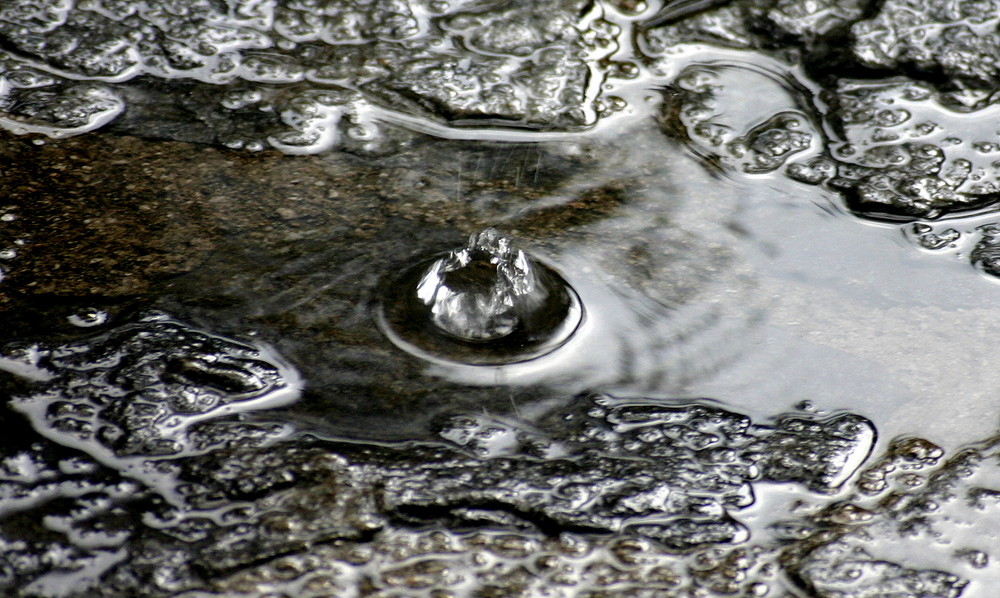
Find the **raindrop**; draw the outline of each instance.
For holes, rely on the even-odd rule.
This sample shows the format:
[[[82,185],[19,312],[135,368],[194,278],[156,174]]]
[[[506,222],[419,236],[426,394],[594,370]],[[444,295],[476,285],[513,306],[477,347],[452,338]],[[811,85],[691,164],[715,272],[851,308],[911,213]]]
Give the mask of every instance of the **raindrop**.
[[[471,236],[466,246],[421,262],[386,283],[378,314],[380,325],[389,338],[402,348],[417,355],[477,365],[499,364],[525,361],[550,352],[563,344],[575,331],[583,317],[583,309],[575,292],[558,273],[531,257],[495,229],[489,228]]]
[[[108,322],[109,314],[105,311],[94,308],[86,308],[67,317],[69,323],[75,326],[83,328],[98,326]]]

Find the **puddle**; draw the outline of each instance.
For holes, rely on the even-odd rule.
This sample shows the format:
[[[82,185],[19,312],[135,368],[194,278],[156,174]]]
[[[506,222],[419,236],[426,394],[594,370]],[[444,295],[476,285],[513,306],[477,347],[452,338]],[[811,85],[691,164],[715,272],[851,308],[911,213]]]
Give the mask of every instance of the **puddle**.
[[[993,71],[963,66],[963,38],[990,54],[995,17],[971,5],[951,11],[883,4],[790,2],[330,2],[80,1],[14,0],[0,9],[0,294],[0,421],[12,435],[0,458],[0,586],[21,596],[416,595],[682,595],[989,596],[999,563],[997,433],[992,339],[1000,335],[1000,229]],[[887,30],[911,50],[895,55],[881,42]]]
[[[374,330],[373,315],[357,306],[377,304],[385,278],[463,240],[461,229],[419,227],[400,219],[385,232],[316,244],[281,243],[269,254],[257,245],[229,247],[227,259],[214,259],[191,275],[172,281],[164,309],[228,331],[255,330],[308,373],[309,392],[326,413],[364,411],[354,377],[347,388],[337,378],[345,368],[360,371],[378,360],[388,372],[392,363],[431,386],[440,379],[463,385],[545,387],[567,397],[586,390],[604,389],[617,394],[681,398],[712,397],[768,417],[778,400],[783,408],[807,399],[828,412],[844,409],[873,418],[886,438],[915,433],[952,448],[995,431],[998,422],[990,404],[991,375],[986,363],[996,288],[973,270],[914,251],[896,227],[865,225],[834,211],[836,198],[779,177],[749,181],[715,178],[692,156],[653,133],[634,132],[596,174],[593,166],[568,173],[560,188],[549,190],[545,208],[505,196],[506,205],[473,191],[491,175],[482,167],[456,167],[418,192],[423,197],[449,196],[451,211],[491,223],[526,240],[526,247],[558,272],[579,295],[587,317],[560,349],[523,363],[489,366],[408,357]],[[606,177],[628,177],[629,185],[612,213],[582,227],[554,232],[532,228],[536,210],[556,214],[562,197],[583,193],[579,186],[602,185]],[[505,156],[511,164],[533,163],[538,148],[466,147],[466,162],[479,162],[482,156]],[[367,399],[371,411],[385,411],[374,390]],[[502,396],[488,408],[509,411],[509,399]],[[330,337],[319,345],[308,342],[317,333]],[[970,435],[955,439],[955,424]],[[210,301],[227,307],[205,308]],[[224,288],[206,281],[226,281]],[[454,198],[454,189],[469,190]]]

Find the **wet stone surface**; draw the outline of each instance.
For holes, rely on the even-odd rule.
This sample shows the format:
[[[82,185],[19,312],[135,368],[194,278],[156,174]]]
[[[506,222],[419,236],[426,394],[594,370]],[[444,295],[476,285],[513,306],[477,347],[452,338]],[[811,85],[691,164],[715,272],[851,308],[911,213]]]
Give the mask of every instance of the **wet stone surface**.
[[[946,4],[923,0],[891,0],[881,4],[874,16],[858,22],[852,27],[854,42],[851,49],[854,56],[865,65],[892,70],[914,70],[938,81],[947,103],[958,109],[981,108],[995,102],[991,99],[999,84],[997,64],[1000,53],[1000,42],[996,35],[1000,5],[993,1]]]
[[[793,179],[812,186],[823,183],[843,196],[847,207],[862,216],[882,220],[915,220],[994,208],[1000,198],[999,133],[992,124],[997,111],[990,107],[973,114],[960,114],[942,105],[940,95],[927,83],[899,78],[873,80],[843,79],[822,95],[831,106],[824,123],[842,136],[825,138],[817,114],[801,110],[809,95],[781,84],[781,74],[742,66],[691,66],[678,76],[662,112],[665,126],[685,136],[697,152],[731,172],[756,176],[780,169]],[[761,91],[774,89],[754,112],[740,101],[742,87],[750,82]]]
[[[754,0],[655,3],[567,0],[505,3],[401,1],[7,0],[0,4],[0,422],[0,593],[13,596],[596,596],[876,598],[987,597],[1000,576],[1000,460],[995,437],[949,452],[922,437],[877,438],[883,422],[848,411],[785,407],[807,395],[798,378],[746,410],[739,392],[718,403],[697,390],[754,347],[782,346],[773,326],[760,333],[761,314],[829,264],[784,271],[766,297],[746,246],[778,262],[788,257],[744,228],[735,194],[794,186],[794,210],[813,204],[900,226],[901,238],[926,252],[956,256],[990,277],[1000,276],[1000,132],[997,128],[997,2]],[[519,371],[502,359],[429,370],[427,357],[397,349],[372,316],[395,276],[495,225],[526,249],[512,256],[484,241],[491,263],[486,294],[478,270],[443,273],[434,283],[461,299],[420,326],[477,344],[503,338],[533,316],[529,254],[592,309],[564,346],[591,361],[528,360]],[[774,370],[744,370],[742,392],[791,374],[795,356],[780,354]],[[830,295],[856,282],[831,273]],[[920,388],[913,394],[950,401],[953,395]]]
[[[357,549],[372,555],[384,537],[365,547],[378,532],[442,526],[445,530],[506,528],[515,534],[505,550],[533,555],[547,536],[567,532],[581,533],[584,546],[609,533],[623,536],[611,544],[634,543],[638,550],[671,552],[747,541],[739,512],[752,504],[755,482],[797,483],[820,493],[836,491],[865,459],[875,438],[870,422],[852,414],[819,419],[801,413],[779,418],[774,425],[755,424],[748,417],[716,407],[628,402],[608,396],[580,397],[575,411],[553,411],[531,429],[477,416],[457,415],[443,418],[436,427],[438,442],[395,446],[336,442],[290,437],[287,426],[237,414],[239,404],[256,401],[258,407],[287,400],[279,391],[291,391],[292,374],[253,347],[207,334],[154,314],[86,341],[56,346],[8,346],[2,353],[8,368],[34,378],[10,389],[8,420],[22,412],[54,447],[38,439],[5,449],[6,589],[30,594],[74,574],[102,577],[109,585],[88,593],[158,595],[203,585],[220,574],[230,574],[272,556],[308,551],[313,543],[354,540]],[[23,552],[69,552],[64,560],[36,565],[34,559],[18,559]],[[40,510],[46,534],[18,522]],[[52,463],[52,455],[67,452],[77,456]],[[129,482],[110,473],[116,468],[126,472]],[[446,575],[432,583],[451,585]],[[48,537],[44,548],[30,543]]]
[[[802,112],[814,99],[801,100],[789,113],[773,112],[755,128],[733,130],[723,139],[704,130],[713,113],[731,110],[725,97],[683,123],[692,138],[707,137],[736,171],[753,175],[780,170],[810,185],[827,181],[856,213],[879,219],[933,218],[995,205],[997,199],[996,134],[991,96],[996,89],[996,12],[991,2],[888,2],[869,8],[865,3],[770,0],[670,4],[657,11],[637,5],[575,1],[482,6],[463,3],[390,2],[314,4],[273,0],[233,8],[192,0],[161,6],[142,2],[48,2],[41,0],[7,2],[0,17],[3,125],[15,132],[73,135],[111,123],[112,130],[162,138],[218,143],[255,150],[270,146],[292,153],[313,153],[335,148],[364,153],[389,152],[414,139],[401,123],[453,136],[476,138],[476,125],[540,131],[580,131],[618,112],[641,113],[628,82],[644,78],[703,95],[712,90],[692,90],[670,65],[675,56],[698,43],[745,49],[802,69],[830,97]],[[817,160],[814,149],[825,147],[831,153]]]
[[[997,509],[998,468],[996,439],[986,440],[944,460],[942,450],[924,441],[912,438],[899,440],[885,456],[864,473],[857,487],[862,493],[879,500],[871,511],[853,505],[853,512],[826,513],[818,519],[826,519],[828,523],[813,528],[810,538],[788,553],[796,561],[789,572],[816,596],[874,596],[897,592],[902,595],[962,596],[971,579],[983,580],[996,573],[996,544],[992,524],[971,524],[985,512]],[[939,525],[946,520],[967,530],[960,534],[942,534]],[[834,531],[829,524],[830,518],[848,524]],[[900,554],[921,555],[902,562],[892,556]],[[889,486],[884,481],[886,472],[892,472]],[[929,568],[916,569],[918,563]]]
[[[976,122],[986,123],[988,114],[968,122],[941,106],[927,85],[910,81],[879,82],[843,81],[836,96],[838,124],[845,131],[847,143],[836,146],[833,153],[843,161],[830,185],[846,189],[848,200],[858,211],[874,214],[896,212],[897,216],[931,218],[947,213],[993,206],[1000,198],[1000,184],[996,172],[995,131],[973,128]]]
[[[600,8],[579,0],[517,3],[489,11],[460,3],[390,1],[321,3],[274,1],[234,4],[184,0],[169,3],[104,1],[52,3],[46,0],[16,0],[0,6],[0,39],[2,43],[0,106],[7,115],[2,122],[10,130],[65,136],[113,122],[119,130],[170,138],[211,142],[253,149],[274,146],[292,152],[315,153],[335,146],[369,152],[394,141],[382,133],[376,117],[384,109],[438,120],[491,119],[529,128],[576,128],[594,124],[593,83],[603,78],[592,61],[608,52],[614,27],[600,21]],[[190,113],[202,115],[192,127]],[[185,93],[178,95],[172,89],[179,84]]]
[[[674,597],[698,590],[726,594],[780,589],[778,567],[784,567],[798,586],[817,596],[958,595],[969,580],[955,573],[894,561],[872,537],[927,546],[954,558],[956,571],[989,574],[997,559],[987,534],[934,542],[937,511],[946,510],[948,519],[977,520],[999,497],[996,443],[985,443],[943,461],[940,449],[920,439],[900,440],[862,472],[853,504],[838,501],[805,517],[778,525],[786,542],[770,545],[748,538],[738,518],[753,502],[754,488],[765,482],[797,483],[819,492],[837,491],[866,457],[874,437],[870,422],[849,414],[818,419],[802,412],[781,417],[772,425],[756,424],[744,415],[700,403],[672,405],[592,395],[570,412],[555,410],[530,428],[496,419],[460,414],[442,419],[436,427],[439,442],[401,445],[346,443],[290,436],[282,425],[217,412],[187,429],[187,452],[142,451],[126,479],[113,472],[122,461],[52,418],[33,424],[53,445],[26,431],[5,446],[3,459],[4,585],[14,595],[48,594],[74,576],[103,579],[101,586],[81,588],[82,595],[206,595],[276,591],[294,595],[378,595],[448,589],[467,596],[488,592],[536,595],[561,587],[568,596],[634,591]],[[54,376],[12,389],[14,409],[29,413],[48,403],[59,376],[77,376],[76,393],[63,401],[79,411],[99,401],[126,403],[130,392],[153,396],[161,388],[204,392],[203,382],[139,364],[150,341],[165,351],[200,342],[217,362],[229,359],[226,379],[275,376],[277,366],[246,359],[249,347],[152,316],[84,344],[5,349],[3,358]],[[139,439],[157,431],[161,421],[149,418],[123,430]]]
[[[691,43],[705,43],[774,56],[781,66],[768,73],[757,58],[736,55],[684,69],[671,81],[662,111],[665,130],[684,139],[711,165],[738,176],[776,171],[804,184],[819,185],[842,196],[844,208],[865,218],[893,222],[962,217],[995,210],[1000,196],[1000,131],[996,126],[996,8],[991,2],[885,2],[868,8],[862,3],[775,2],[744,1],[711,8],[687,19],[644,30],[639,48],[647,54],[650,71],[671,75],[678,50]],[[732,116],[748,110],[740,92],[752,79],[759,103],[771,106],[767,118]],[[784,105],[776,104],[769,90],[787,72],[788,64],[805,70],[786,85]],[[980,265],[979,252],[957,251],[958,256]]]
[[[207,416],[244,409],[256,402],[272,403],[293,400],[297,394],[293,372],[262,355],[262,349],[218,338],[189,328],[157,313],[103,335],[77,343],[48,348],[35,345],[9,346],[3,357],[22,365],[30,376],[44,380],[45,389],[10,405],[29,416],[36,424],[63,438],[66,444],[82,443],[100,445],[116,457],[173,455],[200,450],[198,435],[190,439],[186,433]]]
[[[83,595],[165,595],[200,587],[191,596],[233,591],[257,595],[269,588],[295,595],[318,595],[339,588],[350,595],[453,588],[462,596],[481,591],[536,593],[556,585],[569,593],[641,590],[679,596],[696,589],[725,594],[781,586],[775,572],[784,568],[798,586],[817,596],[925,595],[959,596],[970,574],[989,575],[998,558],[988,532],[965,537],[935,532],[936,521],[978,521],[1000,494],[995,443],[984,443],[943,461],[941,449],[919,439],[900,439],[861,472],[854,495],[777,526],[782,543],[771,545],[748,537],[740,519],[761,483],[794,483],[823,494],[840,490],[869,453],[874,437],[870,422],[850,414],[821,418],[795,412],[764,426],[741,414],[704,404],[674,405],[597,396],[578,399],[578,409],[552,411],[531,427],[463,413],[441,418],[435,429],[438,442],[401,445],[346,443],[290,435],[286,425],[225,409],[244,401],[260,401],[289,384],[290,372],[249,345],[217,337],[155,314],[83,341],[54,346],[5,346],[2,359],[21,367],[19,381],[7,379],[7,426],[26,415],[41,436],[25,428],[5,446],[3,462],[4,585],[16,595],[51,594],[69,579],[101,577],[102,586],[82,589]],[[932,562],[957,564],[947,571],[892,560],[896,543],[935,546]],[[183,396],[209,399],[177,405]]]

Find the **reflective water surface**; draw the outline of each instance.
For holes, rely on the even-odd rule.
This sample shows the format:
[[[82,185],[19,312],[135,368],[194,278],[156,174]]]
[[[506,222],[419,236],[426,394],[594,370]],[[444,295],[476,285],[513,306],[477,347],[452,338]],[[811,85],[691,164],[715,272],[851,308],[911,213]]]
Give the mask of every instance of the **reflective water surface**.
[[[9,438],[0,454],[0,587],[13,596],[883,596],[991,596],[1000,565],[998,419],[992,340],[1000,337],[999,134],[994,117],[997,74],[962,62],[971,47],[988,56],[997,19],[983,3],[957,3],[950,12],[921,2],[410,2],[13,0],[0,11],[0,318],[0,420]],[[884,46],[888,30],[902,46]]]

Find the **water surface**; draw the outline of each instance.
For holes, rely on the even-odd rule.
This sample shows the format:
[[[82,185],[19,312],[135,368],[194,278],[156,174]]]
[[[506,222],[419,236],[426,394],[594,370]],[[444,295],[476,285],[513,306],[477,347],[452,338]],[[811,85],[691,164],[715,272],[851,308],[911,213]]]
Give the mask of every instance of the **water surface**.
[[[12,434],[0,461],[0,584],[19,595],[415,595],[440,590],[528,595],[647,592],[729,595],[861,596],[902,586],[903,595],[989,596],[998,564],[995,372],[990,359],[998,314],[997,140],[989,70],[963,69],[966,47],[920,31],[966,27],[988,55],[994,16],[969,3],[956,13],[898,3],[711,2],[355,3],[61,2],[18,0],[0,7],[0,152],[10,166],[0,167],[0,393],[6,399],[0,421]],[[394,342],[378,324],[380,305],[411,292],[409,275],[493,226],[579,299],[580,324],[543,351],[489,356],[489,343],[508,333],[507,311],[469,342],[479,359]],[[474,317],[460,301],[444,323],[456,337]],[[905,56],[881,45],[888,29],[911,49]],[[507,306],[530,321],[531,308]],[[440,323],[413,323],[420,334]]]

